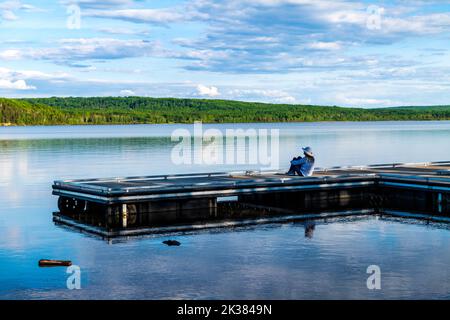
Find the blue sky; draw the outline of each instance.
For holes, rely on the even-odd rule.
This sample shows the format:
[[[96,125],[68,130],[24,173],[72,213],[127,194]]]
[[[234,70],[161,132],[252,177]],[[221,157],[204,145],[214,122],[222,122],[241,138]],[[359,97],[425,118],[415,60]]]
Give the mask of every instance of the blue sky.
[[[108,0],[104,1],[82,0],[37,1],[33,0],[0,1],[0,96],[14,97],[67,96],[140,96],[233,99],[251,101],[372,107],[450,104],[450,1],[416,0],[376,1],[326,0],[189,0]]]

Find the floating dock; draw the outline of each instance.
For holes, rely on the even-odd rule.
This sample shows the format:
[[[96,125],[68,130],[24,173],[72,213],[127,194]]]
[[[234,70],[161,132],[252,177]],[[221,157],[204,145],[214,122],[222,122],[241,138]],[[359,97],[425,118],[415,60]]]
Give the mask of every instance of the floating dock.
[[[62,223],[80,223],[101,228],[107,231],[116,229],[125,230],[144,226],[148,228],[202,221],[210,223],[225,219],[271,218],[282,219],[287,216],[298,215],[319,215],[325,212],[337,212],[343,215],[353,212],[365,212],[401,214],[415,214],[435,216],[447,219],[450,215],[450,161],[408,164],[404,163],[317,169],[312,177],[288,176],[282,173],[273,171],[261,171],[147,176],[104,179],[70,180],[55,181],[53,185],[53,194],[59,196],[58,203],[59,213],[54,214],[54,221]]]

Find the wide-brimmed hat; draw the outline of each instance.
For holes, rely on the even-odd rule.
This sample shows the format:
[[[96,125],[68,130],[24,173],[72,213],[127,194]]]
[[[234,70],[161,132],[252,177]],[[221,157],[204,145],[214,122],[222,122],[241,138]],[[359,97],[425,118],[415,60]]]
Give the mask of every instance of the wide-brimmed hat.
[[[302,148],[302,149],[306,155],[313,157],[314,157],[314,154],[311,148],[312,147],[304,147],[306,148]]]

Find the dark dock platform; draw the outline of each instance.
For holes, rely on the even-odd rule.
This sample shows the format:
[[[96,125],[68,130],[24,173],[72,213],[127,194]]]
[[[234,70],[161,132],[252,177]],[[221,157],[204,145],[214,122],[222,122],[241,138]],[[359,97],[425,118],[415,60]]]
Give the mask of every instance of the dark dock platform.
[[[203,220],[238,219],[256,216],[261,217],[310,213],[315,214],[325,211],[344,212],[351,210],[370,210],[374,212],[406,212],[446,217],[450,216],[450,161],[410,164],[402,163],[316,169],[312,177],[289,176],[275,171],[258,172],[254,171],[217,173],[171,175],[56,181],[53,186],[53,194],[59,196],[58,205],[60,211],[55,217],[61,221],[66,218],[102,227],[106,229],[117,228],[125,229],[144,225],[148,227]]]

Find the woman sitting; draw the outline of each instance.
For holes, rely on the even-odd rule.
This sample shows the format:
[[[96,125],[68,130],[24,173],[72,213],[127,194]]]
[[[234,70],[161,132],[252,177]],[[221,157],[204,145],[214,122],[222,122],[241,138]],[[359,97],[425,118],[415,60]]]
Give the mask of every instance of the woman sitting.
[[[293,176],[297,173],[300,176],[306,177],[308,176],[312,176],[314,169],[315,158],[311,148],[309,147],[305,147],[307,148],[302,148],[302,149],[304,153],[305,157],[300,157],[294,158],[291,162],[291,166],[288,172],[287,171],[287,175]]]

